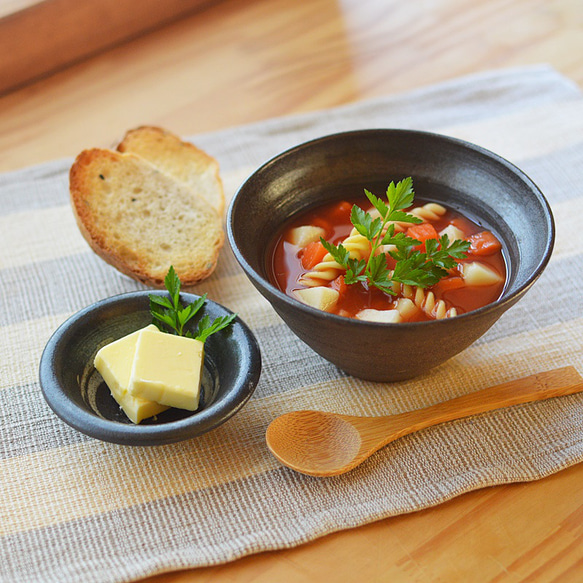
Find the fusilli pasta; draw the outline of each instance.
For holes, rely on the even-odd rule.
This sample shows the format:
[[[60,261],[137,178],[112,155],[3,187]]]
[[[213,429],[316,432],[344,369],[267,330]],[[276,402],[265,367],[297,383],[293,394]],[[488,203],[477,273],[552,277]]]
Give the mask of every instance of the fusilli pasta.
[[[328,252],[319,263],[315,265],[311,271],[306,273],[300,278],[299,283],[307,287],[321,286],[323,282],[330,282],[343,272],[344,268],[334,260]],[[341,242],[349,253],[351,258],[360,259],[366,259],[370,253],[371,247],[369,241],[354,228],[353,228],[348,237]]]
[[[446,213],[446,209],[442,205],[435,203],[426,203],[428,204],[405,211],[408,213],[420,219],[424,222],[437,220]],[[395,232],[401,232],[406,230],[412,224],[407,222],[391,221],[385,225],[384,232],[387,230],[389,225],[393,224],[395,228]],[[380,217],[380,213],[374,208],[373,208],[367,212],[374,218]]]
[[[449,318],[457,315],[457,310],[453,307],[449,308],[444,300],[440,300],[436,301],[435,296],[431,291],[427,292],[422,288],[414,286],[393,282],[393,291],[410,300],[430,318],[437,319]]]

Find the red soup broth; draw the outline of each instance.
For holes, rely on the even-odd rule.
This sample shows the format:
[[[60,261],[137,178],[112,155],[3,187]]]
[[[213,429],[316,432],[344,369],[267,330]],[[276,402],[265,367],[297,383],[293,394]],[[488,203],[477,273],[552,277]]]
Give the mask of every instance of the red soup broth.
[[[501,295],[506,281],[506,267],[500,243],[493,234],[459,212],[446,207],[446,213],[434,220],[427,220],[438,233],[449,225],[453,225],[462,231],[464,238],[472,243],[466,259],[458,260],[458,264],[479,262],[499,275],[500,281],[491,285],[467,286],[462,279],[460,266],[447,277],[435,285],[425,289],[426,293],[433,292],[436,302],[444,300],[448,309],[453,307],[459,315],[496,301]],[[335,201],[311,209],[292,218],[281,231],[275,241],[268,266],[271,281],[282,291],[293,298],[295,291],[307,287],[299,282],[302,276],[312,270],[304,265],[307,248],[292,244],[289,239],[294,228],[309,225],[318,226],[324,230],[326,240],[337,245],[347,238],[353,227],[350,221],[350,213],[353,203],[366,210],[370,210],[370,203],[364,198],[352,201]],[[357,313],[364,309],[388,310],[394,308],[397,296],[386,294],[375,288],[368,288],[361,284],[346,285],[340,276],[331,281],[320,283],[339,290],[340,297],[332,313],[348,317],[355,317]],[[434,318],[420,309],[409,321],[422,321]],[[424,202],[417,201],[409,210],[423,206]],[[388,257],[388,264],[392,269],[394,260]],[[317,253],[312,260],[318,259]]]

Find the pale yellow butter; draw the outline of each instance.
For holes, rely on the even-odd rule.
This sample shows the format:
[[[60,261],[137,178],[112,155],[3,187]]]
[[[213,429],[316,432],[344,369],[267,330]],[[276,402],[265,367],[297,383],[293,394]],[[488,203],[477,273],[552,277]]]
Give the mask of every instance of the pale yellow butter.
[[[179,336],[159,333],[145,328],[139,332],[128,391],[135,397],[139,397],[165,405],[193,411],[197,409],[199,402],[202,368],[204,357],[204,345],[201,341]]]
[[[170,407],[132,395],[128,391],[138,336],[141,329],[101,348],[95,357],[94,364],[108,386],[113,397],[131,421],[138,424],[144,419],[159,414]],[[144,329],[156,334],[163,335],[153,324]]]

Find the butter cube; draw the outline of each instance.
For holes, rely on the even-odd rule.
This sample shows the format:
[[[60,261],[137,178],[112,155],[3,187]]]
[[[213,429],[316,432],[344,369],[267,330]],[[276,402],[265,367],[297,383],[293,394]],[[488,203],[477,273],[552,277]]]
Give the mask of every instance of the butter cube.
[[[110,390],[113,397],[128,417],[133,423],[138,424],[144,419],[158,414],[168,409],[168,407],[142,398],[131,395],[128,391],[139,330],[101,348],[95,357],[94,365],[103,378]],[[150,325],[144,329],[160,334],[154,325]]]
[[[198,340],[144,329],[139,332],[128,391],[134,396],[169,406],[193,411],[197,409],[199,403],[201,376],[204,357],[204,343]]]

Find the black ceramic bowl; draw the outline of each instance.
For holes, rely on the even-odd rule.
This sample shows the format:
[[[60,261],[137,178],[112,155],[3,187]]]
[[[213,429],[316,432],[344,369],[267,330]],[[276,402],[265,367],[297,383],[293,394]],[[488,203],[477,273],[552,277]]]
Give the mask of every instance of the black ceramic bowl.
[[[49,405],[62,420],[81,432],[100,440],[127,445],[160,445],[196,437],[220,425],[237,412],[251,396],[260,376],[261,358],[256,339],[246,325],[237,317],[228,328],[209,337],[205,343],[205,354],[200,407],[194,412],[176,409],[170,409],[137,425],[128,419],[110,394],[109,389],[93,365],[95,355],[101,347],[151,323],[148,295],[153,294],[161,295],[167,292],[144,291],[125,294],[103,300],[75,314],[59,327],[47,343],[40,362],[40,382],[44,396]],[[207,313],[211,319],[231,314],[229,310],[208,299],[201,310],[201,317]],[[195,301],[199,296],[184,293],[180,296],[186,304]]]
[[[353,376],[378,381],[392,381],[410,378],[425,372],[459,353],[487,331],[503,313],[520,299],[540,275],[549,261],[554,241],[554,223],[548,203],[537,187],[524,173],[504,159],[476,145],[441,135],[415,131],[380,129],[335,134],[302,144],[275,157],[256,170],[240,188],[229,207],[227,223],[228,237],[237,259],[249,278],[296,335],[322,356]],[[391,180],[396,181],[412,175],[418,198],[442,203],[465,214],[493,231],[503,243],[508,273],[507,283],[501,298],[492,304],[454,318],[416,323],[382,324],[348,319],[317,310],[285,295],[268,280],[268,251],[282,224],[294,214],[327,201],[362,194],[365,187],[381,195]]]

